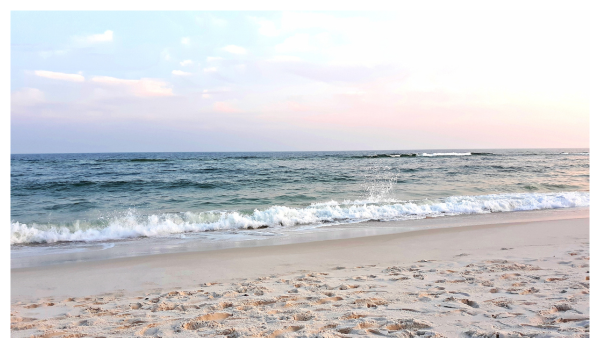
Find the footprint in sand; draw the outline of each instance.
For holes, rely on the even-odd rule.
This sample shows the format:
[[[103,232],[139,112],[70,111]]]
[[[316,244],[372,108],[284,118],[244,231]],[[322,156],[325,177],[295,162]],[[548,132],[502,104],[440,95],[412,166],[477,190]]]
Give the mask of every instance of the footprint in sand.
[[[213,314],[208,314],[197,317],[196,320],[205,321],[222,321],[231,316],[233,316],[231,314],[227,313],[211,313]]]
[[[270,335],[267,337],[274,338],[284,335],[285,333],[292,332],[296,332],[304,328],[302,327],[304,326],[289,326],[282,329],[274,331],[271,335]]]
[[[309,312],[304,312],[306,313],[299,313],[294,315],[293,318],[294,320],[299,321],[308,321],[314,318],[314,316],[313,314]]]
[[[317,301],[317,304],[322,304],[334,302],[343,300],[343,298],[341,297],[327,297],[329,298],[324,298]]]
[[[368,316],[365,314],[358,314],[353,312],[351,313],[350,313],[340,317],[340,319],[345,320],[346,320],[358,319],[363,318]]]

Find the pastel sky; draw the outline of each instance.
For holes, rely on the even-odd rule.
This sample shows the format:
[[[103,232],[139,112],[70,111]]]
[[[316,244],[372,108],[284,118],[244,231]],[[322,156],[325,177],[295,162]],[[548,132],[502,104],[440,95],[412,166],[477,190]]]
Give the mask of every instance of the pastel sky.
[[[584,12],[401,11],[321,12],[226,12],[11,12],[11,153],[79,152],[352,150],[589,147],[589,15]]]

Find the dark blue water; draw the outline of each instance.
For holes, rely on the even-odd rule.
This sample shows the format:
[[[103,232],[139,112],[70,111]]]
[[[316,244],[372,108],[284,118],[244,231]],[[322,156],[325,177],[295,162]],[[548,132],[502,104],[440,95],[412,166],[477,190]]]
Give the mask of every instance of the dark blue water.
[[[114,240],[122,238],[166,236],[200,231],[292,226],[307,224],[349,223],[373,219],[386,220],[475,213],[528,210],[585,206],[589,204],[589,149],[460,150],[246,153],[139,153],[11,155],[11,194],[12,244],[76,241]]]

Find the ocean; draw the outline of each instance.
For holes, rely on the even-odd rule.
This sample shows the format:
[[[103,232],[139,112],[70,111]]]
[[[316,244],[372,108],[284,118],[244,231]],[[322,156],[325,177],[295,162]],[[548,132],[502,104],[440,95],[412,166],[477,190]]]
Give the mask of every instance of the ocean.
[[[235,241],[275,236],[289,236],[297,230],[314,231],[333,225],[359,225],[367,221],[403,221],[432,217],[452,217],[457,215],[584,207],[589,206],[589,149],[497,149],[491,150],[458,149],[446,150],[310,152],[190,153],[17,154],[11,155],[11,247],[13,251],[50,247],[66,249],[93,243],[109,247],[115,243],[142,242],[153,238],[222,241]]]

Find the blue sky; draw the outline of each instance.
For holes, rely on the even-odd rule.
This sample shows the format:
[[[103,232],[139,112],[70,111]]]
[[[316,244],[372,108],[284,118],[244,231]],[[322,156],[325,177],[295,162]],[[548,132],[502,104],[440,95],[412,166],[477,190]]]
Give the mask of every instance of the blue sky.
[[[425,12],[362,11],[358,12],[180,12],[170,11],[136,12],[11,12],[11,147],[13,153],[151,151],[247,151],[546,147],[587,147],[589,142],[589,24],[586,12]]]

